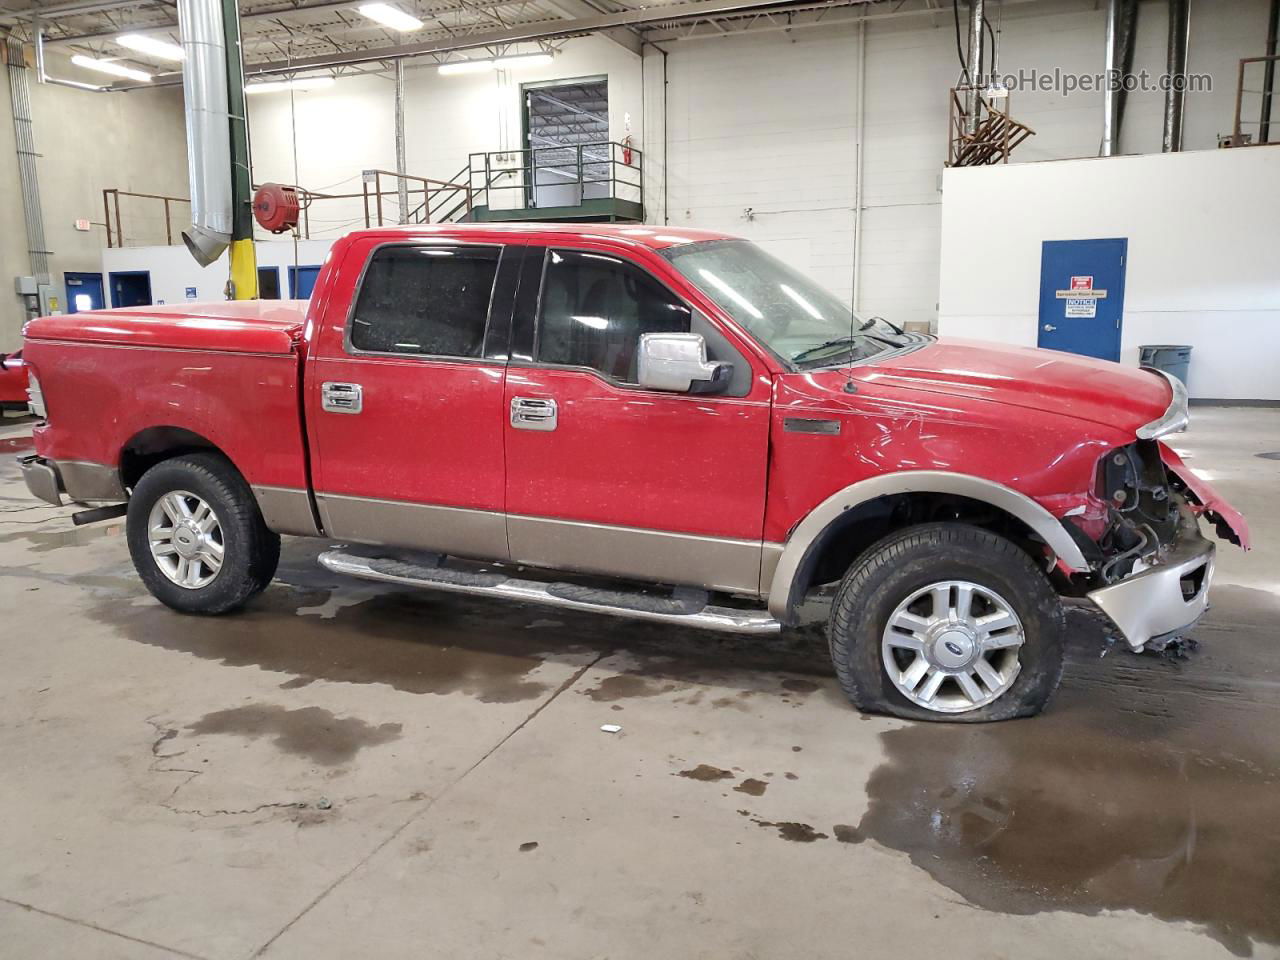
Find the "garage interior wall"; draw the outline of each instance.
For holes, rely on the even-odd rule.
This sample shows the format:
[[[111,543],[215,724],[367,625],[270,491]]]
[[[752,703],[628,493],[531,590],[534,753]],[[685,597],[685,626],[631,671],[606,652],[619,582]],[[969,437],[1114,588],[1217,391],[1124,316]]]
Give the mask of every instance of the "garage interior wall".
[[[641,139],[641,59],[605,37],[590,36],[568,42],[551,65],[520,69],[442,76],[433,61],[407,61],[405,92],[406,171],[412,175],[450,181],[465,167],[470,152],[519,150],[522,146],[521,84],[598,76],[608,78],[610,139],[622,140],[630,122],[637,147]],[[320,192],[351,193],[361,191],[361,169],[395,170],[394,85],[388,76],[341,77],[330,89],[256,94],[248,98],[255,180],[297,183]],[[363,224],[363,203],[360,199],[316,202],[311,211],[311,237],[334,237]],[[384,197],[384,212],[395,223],[396,197]],[[395,181],[383,179],[384,189],[395,190]],[[421,201],[410,198],[411,209]]]
[[[102,251],[106,244],[102,190],[111,187],[137,192],[184,197],[188,194],[184,122],[181,87],[108,94],[37,82],[28,47],[28,73],[46,241],[51,252],[50,273],[61,305],[67,303],[63,280],[64,271],[99,272],[102,268]],[[0,352],[19,348],[24,314],[21,300],[12,293],[13,277],[31,274],[22,208],[7,71],[0,70],[0,184],[8,201],[0,206],[0,263],[4,263],[4,296],[0,296]],[[123,217],[135,236],[153,243],[165,240],[160,207],[121,199]],[[51,51],[47,68],[50,76],[90,79]],[[186,224],[187,209],[175,206],[174,232]],[[74,229],[77,218],[91,220],[89,232]]]
[[[718,228],[752,237],[848,299],[852,284],[858,76],[856,26],[827,26],[669,44],[669,222]],[[947,90],[957,82],[954,27],[949,6],[944,13],[868,22],[866,43],[864,209],[859,308],[897,322],[936,320],[939,269],[941,178],[947,146]],[[1192,5],[1189,70],[1213,75],[1213,92],[1187,94],[1184,144],[1187,150],[1211,149],[1232,127],[1237,59],[1262,53],[1268,5],[1262,0],[1200,0]],[[1105,3],[1005,3],[1001,20],[1000,72],[1038,69],[1099,73],[1105,64]],[[1101,131],[1101,93],[1015,92],[1010,112],[1039,133],[1013,152],[1011,164],[1097,156]],[[1162,138],[1163,93],[1131,94],[1125,114],[1121,153],[1159,152]],[[1165,72],[1167,3],[1142,3],[1134,71]],[[1001,240],[980,218],[971,223],[972,237],[998,250]],[[997,4],[988,2],[988,14],[999,17]]]
[[[999,171],[994,167],[947,170],[942,234],[941,333],[1036,346],[1042,240],[1124,237],[1128,239],[1121,362],[1136,366],[1140,344],[1178,343],[1193,346],[1189,388],[1192,398],[1280,400],[1276,361],[1280,354],[1280,281],[1276,274],[1280,242],[1280,148],[1222,150],[1022,165]],[[999,254],[972,242],[971,226],[977,217],[1000,242]]]
[[[443,179],[456,175],[470,151],[520,148],[520,83],[599,75],[609,78],[611,138],[619,140],[629,131],[645,154],[647,218],[651,221],[716,228],[751,237],[848,299],[852,291],[858,121],[858,26],[844,23],[703,39],[669,39],[647,47],[643,60],[602,36],[568,40],[553,65],[527,71],[441,77],[430,63],[413,64],[407,72],[406,136],[409,173]],[[863,209],[860,309],[899,321],[937,322],[943,160],[946,152],[947,92],[957,79],[953,20],[949,7],[930,14],[869,20],[866,31]],[[388,78],[343,78],[327,90],[294,93],[260,95],[251,99],[255,177],[294,182],[292,137],[297,136],[298,181],[313,189],[358,190],[360,168],[394,169],[393,88]],[[1213,90],[1186,96],[1185,147],[1210,150],[1232,123],[1237,60],[1262,51],[1267,0],[1200,0],[1193,5],[1189,70],[1213,75]],[[1000,72],[1037,69],[1099,73],[1104,65],[1105,5],[1081,0],[1012,0],[987,6],[1000,30]],[[1097,156],[1101,125],[1101,93],[1015,92],[1011,113],[1039,132],[1012,155],[1015,163]],[[1160,151],[1164,97],[1153,91],[1130,94],[1120,147],[1130,153]],[[1134,68],[1158,76],[1166,69],[1167,3],[1143,2]],[[334,235],[363,222],[359,202],[318,204],[313,213],[312,236]],[[890,6],[874,5],[867,12],[882,16]]]
[[[849,22],[704,39],[676,39],[679,29],[638,57],[604,36],[568,39],[551,65],[513,72],[441,76],[429,61],[411,61],[407,70],[406,143],[408,172],[439,179],[455,177],[472,151],[518,149],[521,145],[521,83],[607,75],[612,139],[630,134],[645,156],[648,220],[719,228],[751,237],[847,298],[853,289],[857,156],[862,151],[864,169],[859,307],[898,322],[937,322],[943,162],[946,153],[947,89],[958,80],[951,9],[894,17],[891,4],[868,6],[864,65],[858,62],[858,26]],[[46,220],[57,280],[65,269],[98,270],[104,233],[74,234],[70,222],[78,216],[101,221],[101,187],[186,195],[180,90],[103,95],[33,84]],[[311,189],[356,193],[363,168],[395,169],[393,84],[388,76],[341,77],[330,89],[253,95],[250,108],[255,180],[300,182]],[[1213,91],[1187,94],[1185,143],[1188,150],[1211,149],[1231,125],[1237,60],[1262,51],[1267,0],[1200,0],[1192,6],[1190,71],[1213,75]],[[1051,68],[1094,73],[1103,69],[1106,5],[1084,0],[1008,0],[987,5],[1000,34],[1000,72]],[[1096,156],[1101,124],[1101,93],[1014,92],[1012,114],[1039,132],[1013,155],[1014,163]],[[1126,113],[1121,152],[1159,151],[1163,94],[1131,94]],[[1134,68],[1158,75],[1165,69],[1166,2],[1143,2]],[[312,237],[334,237],[364,222],[360,200],[319,203],[312,210]],[[6,263],[26,262],[20,207],[9,205],[3,240]],[[16,185],[11,120],[0,121],[0,174]],[[13,346],[21,313],[15,297],[7,297],[0,333]],[[863,142],[859,147],[859,82],[865,68]],[[984,229],[974,235],[998,249],[1001,237]]]

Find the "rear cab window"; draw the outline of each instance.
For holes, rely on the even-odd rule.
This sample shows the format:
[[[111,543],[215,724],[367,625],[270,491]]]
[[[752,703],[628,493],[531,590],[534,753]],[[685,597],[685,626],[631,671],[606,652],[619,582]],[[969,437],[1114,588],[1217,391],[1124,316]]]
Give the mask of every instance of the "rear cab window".
[[[481,358],[502,247],[497,246],[397,244],[376,248],[367,263],[347,328],[347,352],[455,358]]]

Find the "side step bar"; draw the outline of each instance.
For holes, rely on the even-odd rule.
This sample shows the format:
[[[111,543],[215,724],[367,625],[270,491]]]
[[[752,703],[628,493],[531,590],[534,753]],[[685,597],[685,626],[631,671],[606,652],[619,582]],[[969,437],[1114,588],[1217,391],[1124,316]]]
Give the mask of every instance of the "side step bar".
[[[587,587],[563,582],[544,582],[514,578],[498,572],[471,572],[423,563],[414,563],[388,558],[371,558],[330,549],[319,556],[320,564],[331,571],[364,579],[474,595],[491,596],[578,610],[734,633],[771,634],[781,631],[781,624],[766,612],[709,605],[706,593],[699,591],[678,591],[670,598]]]

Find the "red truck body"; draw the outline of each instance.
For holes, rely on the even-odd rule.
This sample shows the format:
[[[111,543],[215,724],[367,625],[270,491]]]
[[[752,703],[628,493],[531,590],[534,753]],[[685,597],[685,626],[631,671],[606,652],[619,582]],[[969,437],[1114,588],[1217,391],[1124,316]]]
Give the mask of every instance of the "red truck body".
[[[25,409],[28,401],[27,393],[28,377],[21,350],[11,354],[0,354],[0,409]]]
[[[278,532],[429,549],[455,555],[693,586],[762,598],[784,623],[815,576],[813,553],[842,514],[877,497],[923,493],[983,500],[1029,526],[1063,581],[1090,576],[1089,542],[1102,539],[1111,515],[1099,482],[1099,461],[1170,411],[1175,390],[1156,373],[1062,353],[923,337],[863,362],[804,370],[786,362],[673,263],[668,247],[731,240],[722,234],[664,227],[455,225],[364,230],[335,242],[308,302],[237,302],[108,310],[37,319],[26,330],[26,362],[37,374],[49,418],[34,430],[38,458],[58,466],[57,491],[84,502],[123,500],[144,469],[170,450],[209,446],[226,456],[252,489],[268,526]],[[642,389],[580,367],[534,362],[531,340],[542,260],[549,250],[620,259],[638,268],[711,324],[736,356],[740,388],[719,394]],[[397,245],[487,245],[524,259],[496,275],[483,356],[462,358],[363,352],[351,349],[353,305],[373,252]],[[1209,512],[1226,536],[1244,545],[1248,533],[1240,517],[1162,445],[1160,455],[1195,513]],[[516,428],[516,406],[554,400],[558,421],[553,431]],[[325,404],[333,384],[360,387],[359,416],[348,416]]]

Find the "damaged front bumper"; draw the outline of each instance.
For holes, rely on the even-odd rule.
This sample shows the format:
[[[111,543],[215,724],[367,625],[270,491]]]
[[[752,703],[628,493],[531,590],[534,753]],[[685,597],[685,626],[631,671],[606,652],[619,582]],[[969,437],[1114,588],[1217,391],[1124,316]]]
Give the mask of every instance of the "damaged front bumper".
[[[1206,612],[1214,565],[1215,545],[1201,534],[1196,516],[1184,508],[1175,542],[1166,552],[1150,561],[1150,565],[1120,581],[1089,592],[1087,596],[1115,625],[1133,650],[1138,651],[1152,641],[1177,635],[1191,627]]]

